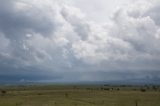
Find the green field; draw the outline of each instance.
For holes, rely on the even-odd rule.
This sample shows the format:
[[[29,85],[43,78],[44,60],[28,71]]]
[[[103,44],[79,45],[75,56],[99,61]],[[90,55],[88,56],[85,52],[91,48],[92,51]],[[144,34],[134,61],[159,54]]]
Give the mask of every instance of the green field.
[[[1,87],[0,90],[1,90],[0,97],[0,106],[160,106],[160,92],[159,88],[153,89],[154,88],[138,87],[134,87],[128,86],[130,87],[124,86],[119,87],[117,86],[107,86],[89,85],[91,86],[83,85],[76,86],[70,85],[44,85],[46,86],[39,85],[29,86],[15,86]]]

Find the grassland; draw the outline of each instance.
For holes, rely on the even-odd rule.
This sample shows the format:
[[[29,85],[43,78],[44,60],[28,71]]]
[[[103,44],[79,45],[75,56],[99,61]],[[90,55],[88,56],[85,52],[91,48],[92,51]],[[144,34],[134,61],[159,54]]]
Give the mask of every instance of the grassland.
[[[0,106],[160,106],[160,91],[159,87],[154,88],[156,87],[134,86],[121,86],[95,85],[81,85],[77,86],[69,85],[40,85],[32,85],[28,86],[16,86],[0,87],[1,92],[0,95]]]

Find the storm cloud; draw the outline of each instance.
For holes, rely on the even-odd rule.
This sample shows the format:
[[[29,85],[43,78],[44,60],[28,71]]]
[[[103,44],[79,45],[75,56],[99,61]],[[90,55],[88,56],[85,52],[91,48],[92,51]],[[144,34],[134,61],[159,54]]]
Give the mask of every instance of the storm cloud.
[[[117,8],[110,19],[102,24],[89,19],[86,14],[81,11],[82,10],[71,3],[57,0],[0,0],[0,80],[6,80],[9,78],[21,81],[22,80],[31,80],[74,81],[102,81],[111,80],[134,79],[160,79],[158,75],[160,72],[160,18],[159,12],[160,4],[159,0],[150,1],[152,0],[146,0],[136,1],[129,5]]]

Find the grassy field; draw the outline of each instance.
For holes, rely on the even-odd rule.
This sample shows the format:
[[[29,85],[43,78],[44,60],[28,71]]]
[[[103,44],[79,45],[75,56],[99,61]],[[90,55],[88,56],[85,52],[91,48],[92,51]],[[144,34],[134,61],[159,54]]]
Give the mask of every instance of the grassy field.
[[[63,85],[47,85],[43,86],[41,85],[37,86],[35,85],[30,86],[32,85],[28,86],[23,86],[1,87],[0,90],[1,90],[0,97],[0,106],[160,106],[160,92],[159,88],[151,87],[142,87],[134,86],[136,87],[130,86],[100,86],[96,85],[92,86],[87,85],[83,86]]]

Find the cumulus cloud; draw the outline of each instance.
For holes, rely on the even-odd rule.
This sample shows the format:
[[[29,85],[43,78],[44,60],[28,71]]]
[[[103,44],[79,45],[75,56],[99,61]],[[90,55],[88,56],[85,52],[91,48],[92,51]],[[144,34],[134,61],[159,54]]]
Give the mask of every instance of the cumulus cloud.
[[[102,80],[115,79],[108,77],[110,72],[113,77],[119,76],[119,80],[123,74],[116,74],[117,73],[124,73],[125,76],[129,75],[131,79],[135,77],[127,73],[139,74],[144,77],[154,72],[158,73],[160,68],[160,20],[159,22],[160,17],[158,13],[160,6],[158,1],[150,1],[144,0],[135,2],[130,6],[120,8],[115,12],[110,20],[103,25],[87,19],[85,14],[81,12],[81,10],[69,4],[62,1],[54,0],[39,1],[39,0],[30,1],[24,0],[1,0],[0,3],[0,75],[11,75],[15,72],[27,79],[31,78],[23,75],[30,76],[38,76],[43,79],[42,74],[50,78],[53,74],[53,79],[58,77],[63,80],[73,80],[75,75],[78,80],[94,80],[96,74],[97,76],[97,80]],[[104,74],[103,78],[99,78]],[[141,73],[149,73],[143,75]],[[36,73],[32,70],[36,70]],[[22,80],[22,77],[18,78]]]

